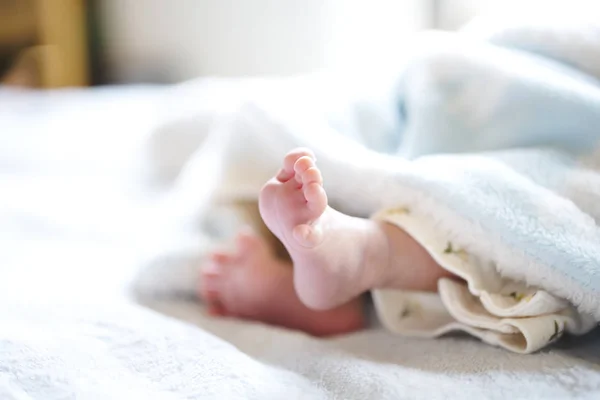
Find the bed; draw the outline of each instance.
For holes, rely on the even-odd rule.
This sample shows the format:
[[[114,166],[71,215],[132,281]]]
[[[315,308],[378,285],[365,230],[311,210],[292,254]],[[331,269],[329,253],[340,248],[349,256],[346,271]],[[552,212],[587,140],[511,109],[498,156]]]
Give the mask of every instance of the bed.
[[[171,191],[179,152],[159,166],[149,154],[149,142],[163,121],[193,108],[212,113],[239,83],[200,81],[193,88],[204,95],[193,98],[171,87],[149,86],[77,90],[52,93],[0,89],[0,298],[0,399],[281,399],[311,399],[562,398],[599,398],[600,389],[600,333],[597,329],[575,343],[568,337],[551,347],[532,355],[517,355],[456,334],[436,340],[400,338],[387,332],[374,321],[366,331],[335,338],[318,339],[296,332],[249,322],[208,317],[194,295],[195,278],[206,247],[232,230],[236,221],[207,229],[185,229],[167,224],[155,205]],[[190,138],[181,136],[166,142],[184,152]],[[151,179],[160,169],[162,180]]]

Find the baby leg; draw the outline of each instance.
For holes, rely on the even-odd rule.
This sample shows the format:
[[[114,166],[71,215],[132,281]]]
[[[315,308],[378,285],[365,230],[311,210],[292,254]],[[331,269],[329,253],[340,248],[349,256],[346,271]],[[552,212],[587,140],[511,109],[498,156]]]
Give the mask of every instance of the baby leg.
[[[397,227],[387,224],[343,214],[329,207],[320,172],[310,151],[305,149],[298,149],[286,155],[281,171],[263,187],[259,200],[260,211],[266,225],[285,246],[293,262],[294,286],[301,302],[314,309],[325,310],[333,308],[352,300],[364,292],[376,288],[400,288],[412,290],[435,290],[438,278],[448,275],[413,238]]]

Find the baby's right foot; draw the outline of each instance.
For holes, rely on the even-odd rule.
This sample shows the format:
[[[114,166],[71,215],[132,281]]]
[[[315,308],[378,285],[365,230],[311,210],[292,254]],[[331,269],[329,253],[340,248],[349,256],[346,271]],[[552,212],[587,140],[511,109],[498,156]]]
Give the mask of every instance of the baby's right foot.
[[[317,336],[327,336],[350,332],[361,329],[365,323],[362,300],[357,298],[332,310],[324,311],[309,310],[299,299],[293,287],[292,266],[288,263],[276,258],[263,238],[248,232],[243,232],[237,235],[235,250],[228,252],[215,252],[210,255],[210,260],[202,270],[202,277],[199,289],[199,295],[206,304],[208,312],[213,315],[226,316],[255,320],[304,331]]]
[[[270,180],[262,189],[259,200],[261,216],[268,227],[286,247],[293,261],[294,267],[294,285],[300,299],[308,306],[315,309],[329,309],[345,302],[378,285],[382,277],[381,273],[388,265],[388,244],[384,233],[378,224],[372,221],[353,217],[337,212],[328,206],[327,197],[322,185],[322,177],[311,152],[305,149],[298,149],[290,153],[285,157],[282,168],[276,177]]]

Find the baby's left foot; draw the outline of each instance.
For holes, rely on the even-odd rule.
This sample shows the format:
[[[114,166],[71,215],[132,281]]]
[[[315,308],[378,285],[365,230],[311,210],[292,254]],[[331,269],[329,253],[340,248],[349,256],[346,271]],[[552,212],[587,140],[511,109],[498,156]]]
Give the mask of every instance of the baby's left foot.
[[[278,175],[267,183],[262,189],[259,200],[261,215],[268,228],[281,240],[294,262],[294,284],[299,297],[307,306],[316,309],[328,309],[344,303],[370,289],[384,284],[384,275],[389,263],[389,248],[386,234],[378,223],[368,220],[351,217],[336,211],[328,206],[327,197],[322,185],[322,178],[311,151],[299,149],[288,154],[283,161],[283,166]],[[347,184],[352,185],[352,180],[350,176]]]

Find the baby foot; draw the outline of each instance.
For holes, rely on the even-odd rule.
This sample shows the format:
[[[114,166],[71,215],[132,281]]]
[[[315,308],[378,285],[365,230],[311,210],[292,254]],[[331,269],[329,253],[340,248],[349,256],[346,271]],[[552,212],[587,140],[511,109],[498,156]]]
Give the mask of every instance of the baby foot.
[[[239,233],[236,239],[236,249],[231,252],[213,252],[207,265],[203,268],[199,292],[201,298],[207,305],[208,312],[213,315],[222,316],[229,316],[259,321],[304,331],[315,335],[322,336],[351,332],[362,328],[365,322],[361,300],[350,302],[330,311],[316,311],[308,309],[298,298],[294,290],[291,264],[277,258],[271,251],[266,240],[250,232]]]
[[[209,260],[202,270],[199,292],[200,296],[207,304],[208,312],[213,315],[226,316],[255,319],[269,319],[270,305],[274,299],[273,293],[285,267],[275,256],[271,254],[267,244],[262,238],[249,232],[241,232],[236,236],[234,251],[216,251],[209,255]]]
[[[275,178],[271,179],[262,189],[259,200],[260,211],[265,224],[285,246],[293,260],[294,268],[294,285],[300,300],[313,309],[329,309],[346,302],[378,284],[378,272],[387,262],[387,242],[380,228],[372,221],[356,218],[337,212],[328,206],[326,194],[322,184],[322,177],[311,151],[304,149],[291,151],[284,159],[283,166]]]
[[[314,157],[310,151],[303,149],[298,149],[288,154],[284,160],[284,165],[276,177],[270,180],[262,189],[259,203],[261,215],[267,226],[280,239],[285,238],[284,244],[307,248],[314,248],[323,240],[323,235],[320,229],[319,218],[328,210],[327,197],[322,185],[322,176],[314,161]]]

